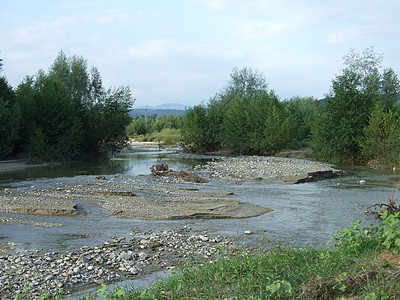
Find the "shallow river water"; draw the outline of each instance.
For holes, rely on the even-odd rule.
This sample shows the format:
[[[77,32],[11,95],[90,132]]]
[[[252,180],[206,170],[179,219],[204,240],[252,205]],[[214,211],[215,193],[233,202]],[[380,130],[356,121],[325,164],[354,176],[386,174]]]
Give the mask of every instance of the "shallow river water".
[[[238,219],[157,221],[126,220],[115,218],[110,212],[100,207],[96,202],[82,201],[77,204],[84,213],[76,217],[36,216],[0,213],[0,217],[13,218],[26,221],[59,223],[63,226],[46,228],[14,223],[0,223],[0,249],[7,247],[12,243],[14,251],[21,252],[27,249],[42,249],[46,251],[56,251],[100,244],[114,236],[127,238],[134,228],[143,231],[152,230],[158,232],[169,229],[177,229],[189,224],[193,229],[206,230],[212,229],[218,234],[241,236],[244,242],[253,245],[260,239],[291,244],[298,247],[309,246],[316,246],[326,243],[336,231],[363,217],[363,211],[369,206],[376,203],[386,203],[391,196],[396,200],[397,195],[394,191],[400,179],[400,175],[389,171],[379,171],[353,166],[335,166],[339,169],[345,170],[347,174],[340,178],[301,184],[291,184],[269,180],[238,183],[211,178],[208,183],[194,186],[202,190],[214,190],[234,193],[233,198],[271,208],[272,212],[258,217]],[[167,162],[172,170],[192,170],[195,165],[204,163],[213,157],[197,156],[193,155],[187,156],[168,150],[144,149],[133,153],[123,154],[109,161],[100,163],[71,164],[66,166],[34,167],[19,171],[0,173],[0,188],[9,188],[25,186],[46,187],[61,182],[74,182],[101,174],[107,177],[118,175],[130,177],[135,183],[151,183],[150,167],[158,161]],[[371,216],[363,221],[365,226],[376,221]],[[243,236],[244,231],[250,231],[255,234]],[[367,182],[362,185],[357,183],[361,178]]]

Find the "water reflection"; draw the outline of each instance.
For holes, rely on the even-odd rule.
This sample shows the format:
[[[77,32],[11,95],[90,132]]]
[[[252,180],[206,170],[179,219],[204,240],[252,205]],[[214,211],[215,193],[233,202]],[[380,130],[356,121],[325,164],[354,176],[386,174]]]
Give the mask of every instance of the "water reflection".
[[[150,169],[152,165],[161,162],[168,163],[171,169],[193,169],[195,165],[205,163],[207,156],[201,159],[193,157],[189,158],[180,156],[177,149],[169,149],[159,150],[155,148],[148,148],[132,153],[128,153],[119,155],[109,160],[99,160],[84,162],[80,162],[64,164],[54,164],[46,166],[38,166],[28,167],[24,169],[6,172],[0,172],[0,184],[43,178],[48,178],[71,177],[85,175],[112,175],[116,174],[139,175],[145,175],[150,174]]]

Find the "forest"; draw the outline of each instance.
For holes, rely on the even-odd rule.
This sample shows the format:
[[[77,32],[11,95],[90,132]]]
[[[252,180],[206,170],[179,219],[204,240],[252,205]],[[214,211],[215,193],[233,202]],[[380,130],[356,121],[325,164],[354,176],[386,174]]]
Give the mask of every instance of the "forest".
[[[15,90],[7,83],[6,77],[0,77],[0,159],[22,156],[32,161],[64,161],[90,159],[112,155],[123,148],[129,138],[139,138],[169,143],[179,142],[185,151],[199,153],[213,152],[222,150],[241,155],[273,155],[284,149],[311,148],[313,158],[333,162],[364,164],[377,168],[397,167],[400,162],[400,107],[399,103],[400,81],[392,68],[382,68],[383,56],[371,47],[360,53],[350,50],[343,58],[343,67],[331,82],[331,87],[323,99],[295,96],[290,99],[281,100],[274,90],[270,89],[264,75],[257,70],[247,67],[233,69],[225,87],[205,103],[198,104],[186,110],[183,116],[170,115],[161,117],[154,116],[132,118],[129,114],[134,102],[129,87],[110,88],[106,90],[102,85],[100,73],[95,67],[88,69],[86,60],[79,56],[67,57],[62,51],[47,72],[39,70],[35,76],[27,76]]]

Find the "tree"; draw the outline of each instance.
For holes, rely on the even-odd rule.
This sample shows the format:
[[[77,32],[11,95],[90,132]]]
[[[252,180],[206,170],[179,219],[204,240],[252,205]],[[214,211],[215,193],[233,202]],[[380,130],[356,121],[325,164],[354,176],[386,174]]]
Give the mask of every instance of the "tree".
[[[204,105],[196,105],[192,108],[189,108],[186,112],[184,118],[184,122],[182,130],[183,135],[183,139],[186,145],[187,150],[198,152],[203,152],[210,151],[210,147],[209,142],[210,142],[209,137],[207,133],[209,129],[209,125],[208,121],[207,110]]]
[[[290,136],[290,147],[293,148],[309,146],[312,136],[311,129],[313,120],[316,112],[318,108],[319,104],[318,100],[312,97],[302,97],[296,96],[282,103],[286,112],[291,129]]]
[[[399,119],[394,114],[392,110],[385,111],[381,104],[376,104],[369,118],[369,123],[364,129],[364,135],[359,142],[362,156],[366,161],[375,160],[382,166],[398,166],[400,149],[400,126]]]
[[[117,88],[110,88],[104,93],[104,98],[89,111],[89,116],[91,116],[93,112],[98,119],[93,123],[89,121],[88,128],[88,133],[87,137],[92,140],[91,146],[92,146],[93,155],[107,156],[111,154],[114,154],[122,149],[126,146],[128,138],[126,134],[126,128],[129,124],[131,120],[129,113],[132,103],[132,97],[130,87],[119,87]]]
[[[373,108],[376,103],[383,103],[388,106],[393,100],[393,95],[398,94],[399,89],[396,85],[396,78],[394,74],[388,70],[384,72],[385,76],[379,73],[380,64],[382,60],[382,55],[374,53],[373,48],[367,48],[362,55],[356,54],[353,49],[344,58],[344,63],[346,67],[332,82],[332,89],[324,101],[324,105],[321,105],[313,126],[313,149],[322,159],[337,159],[341,161],[357,161],[360,157],[360,146],[358,141],[364,136],[364,127],[368,125],[369,117]],[[392,84],[389,83],[388,78]]]
[[[131,122],[127,127],[127,133],[128,137],[133,138],[139,135],[144,135],[147,133],[146,122],[145,118],[143,117],[136,117],[136,118],[131,121]]]
[[[246,67],[241,69],[234,68],[231,74],[227,85],[222,91],[211,98],[206,106],[197,107],[193,110],[188,110],[185,122],[184,128],[185,142],[193,147],[195,151],[214,151],[219,150],[223,147],[228,147],[235,146],[237,152],[242,152],[246,150],[242,147],[239,149],[239,144],[231,142],[233,141],[225,136],[234,136],[233,128],[241,129],[236,124],[228,125],[236,119],[241,119],[240,111],[238,115],[239,106],[246,105],[241,102],[246,102],[255,97],[258,93],[267,91],[267,84],[263,75],[259,71]],[[236,135],[235,139],[237,142],[238,138]],[[229,112],[228,121],[226,119]],[[246,143],[241,143],[240,145],[244,145]],[[239,136],[244,137],[244,134]]]
[[[266,155],[273,155],[275,154],[289,145],[290,139],[291,126],[289,120],[286,115],[282,103],[280,103],[277,95],[272,91],[268,93],[263,92],[257,98],[253,110],[254,120],[255,124],[259,124],[259,127],[254,130],[253,129],[251,142],[256,151],[256,153]]]
[[[40,70],[36,76],[27,77],[19,86],[17,90],[18,99],[24,115],[23,133],[21,137],[20,148],[33,159],[48,160],[88,159],[106,156],[114,153],[124,147],[127,141],[126,128],[130,121],[129,111],[134,101],[128,87],[111,88],[106,90],[102,87],[101,76],[97,69],[93,67],[88,71],[86,59],[76,56],[68,57],[61,51],[47,73]]]
[[[3,159],[14,153],[15,149],[15,142],[19,139],[21,118],[21,113],[19,107],[17,103],[15,94],[12,88],[8,83],[5,77],[0,77],[0,159]]]
[[[232,101],[230,106],[225,115],[222,126],[223,130],[223,144],[226,148],[231,150],[235,153],[240,154],[256,154],[253,146],[251,143],[251,136],[253,132],[255,125],[253,116],[252,112],[249,108],[251,98],[247,97],[243,98],[237,97]]]
[[[257,70],[247,67],[241,68],[243,69],[234,68],[232,72],[228,81],[228,85],[224,88],[221,98],[237,97],[241,98],[246,97],[251,97],[260,91],[265,91],[269,88],[265,78],[262,73]]]
[[[83,129],[80,120],[74,111],[73,103],[69,97],[65,86],[58,79],[53,76],[48,76],[40,72],[31,86],[27,81],[26,87],[32,89],[28,91],[29,102],[24,102],[23,109],[23,113],[26,118],[25,129],[28,135],[25,146],[25,154],[33,161],[63,161],[76,159],[80,159],[80,146],[83,139]]]

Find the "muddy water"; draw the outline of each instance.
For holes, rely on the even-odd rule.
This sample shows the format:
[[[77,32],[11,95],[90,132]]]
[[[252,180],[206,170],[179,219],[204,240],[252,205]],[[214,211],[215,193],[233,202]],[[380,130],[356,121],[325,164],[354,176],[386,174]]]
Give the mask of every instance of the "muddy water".
[[[169,229],[177,229],[188,224],[194,229],[205,230],[213,229],[216,233],[242,236],[245,243],[254,244],[260,239],[293,244],[297,246],[313,246],[326,243],[335,232],[355,220],[363,219],[363,210],[374,203],[386,203],[389,197],[397,197],[394,190],[400,179],[400,174],[386,171],[375,171],[360,167],[337,166],[347,172],[346,176],[336,179],[295,185],[274,181],[247,182],[240,184],[213,179],[207,184],[194,187],[206,190],[215,190],[235,193],[234,198],[244,202],[248,202],[271,208],[273,212],[254,218],[234,220],[189,220],[167,221],[146,221],[117,219],[94,202],[86,201],[77,202],[82,214],[76,217],[57,217],[8,214],[0,213],[0,217],[5,217],[31,222],[48,222],[63,225],[49,228],[40,227],[17,223],[0,223],[0,248],[21,252],[27,249],[43,249],[47,251],[55,251],[102,243],[113,236],[128,237],[134,228],[143,232],[151,230],[158,232]],[[61,182],[73,182],[100,174],[110,177],[118,175],[124,176],[136,184],[151,183],[150,167],[158,161],[166,162],[174,170],[192,170],[195,165],[204,163],[211,157],[186,156],[165,151],[147,150],[122,155],[106,162],[35,168],[0,174],[0,188],[25,186],[46,187]],[[364,226],[376,222],[372,217],[364,221]],[[255,234],[243,236],[247,229]],[[357,183],[361,178],[367,182],[362,185]]]

